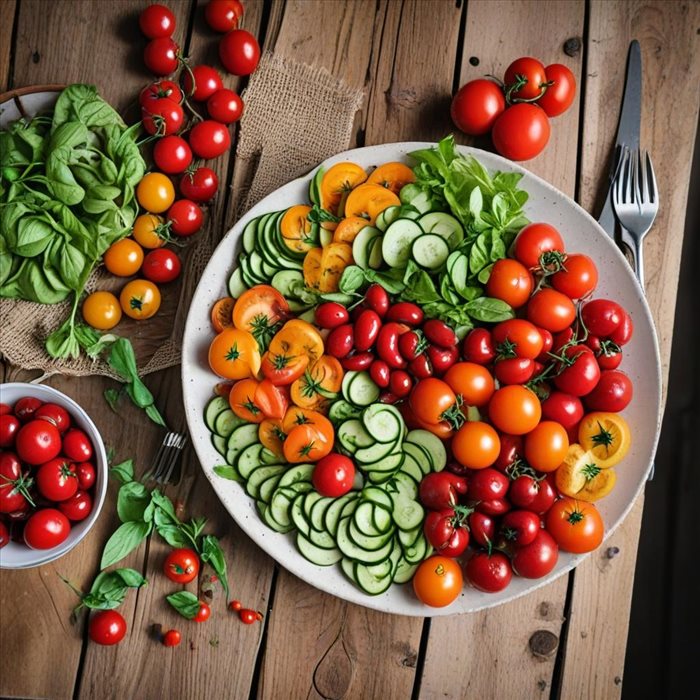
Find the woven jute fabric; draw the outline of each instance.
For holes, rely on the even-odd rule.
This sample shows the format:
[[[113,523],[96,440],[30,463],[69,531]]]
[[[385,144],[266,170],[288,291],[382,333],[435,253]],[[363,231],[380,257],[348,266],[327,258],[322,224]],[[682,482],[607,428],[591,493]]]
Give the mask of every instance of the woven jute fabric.
[[[184,326],[193,291],[219,239],[241,214],[276,188],[308,171],[321,161],[349,146],[355,114],[362,106],[363,90],[350,88],[325,70],[266,52],[243,94],[245,109],[241,122],[236,157],[236,191],[232,192],[236,215],[228,224],[213,221],[185,251],[183,263],[185,273],[177,305],[172,302],[171,290],[164,290],[162,307],[157,316],[147,322],[123,321],[114,332],[129,337],[134,347],[141,374],[145,374],[179,364]],[[0,299],[0,353],[8,363],[27,369],[40,369],[49,374],[84,375],[96,374],[115,376],[103,359],[94,361],[83,356],[75,360],[53,360],[45,352],[44,341],[48,334],[59,326],[70,312],[70,301],[48,306],[25,301]],[[92,275],[86,290],[107,289],[117,293],[125,281],[116,279],[102,268]]]

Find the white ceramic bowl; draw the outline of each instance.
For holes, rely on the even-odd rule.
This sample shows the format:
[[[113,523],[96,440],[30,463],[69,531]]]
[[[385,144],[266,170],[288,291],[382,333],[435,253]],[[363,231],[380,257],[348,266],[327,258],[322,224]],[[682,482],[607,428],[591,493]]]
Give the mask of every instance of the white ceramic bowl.
[[[0,569],[21,569],[39,566],[54,561],[71,550],[85,537],[96,521],[103,505],[107,488],[108,466],[106,453],[103,441],[97,428],[86,412],[74,400],[52,387],[25,383],[7,383],[0,385],[0,402],[12,405],[23,397],[34,397],[44,402],[51,402],[63,407],[69,412],[73,425],[83,430],[92,442],[94,453],[92,461],[95,467],[96,479],[92,494],[93,498],[93,509],[89,516],[82,521],[73,523],[68,538],[59,546],[44,550],[31,549],[23,544],[12,541],[0,550]]]

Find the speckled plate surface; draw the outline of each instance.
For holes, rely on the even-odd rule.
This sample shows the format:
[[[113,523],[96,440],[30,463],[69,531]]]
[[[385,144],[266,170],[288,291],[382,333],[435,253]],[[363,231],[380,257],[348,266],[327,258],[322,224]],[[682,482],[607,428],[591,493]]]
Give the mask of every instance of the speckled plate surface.
[[[234,267],[240,235],[249,219],[265,213],[308,201],[308,176],[293,181],[275,191],[252,208],[227,234],[214,253],[193,296],[185,331],[182,356],[182,373],[185,411],[192,440],[203,469],[225,507],[239,525],[259,546],[288,570],[313,586],[351,602],[389,613],[419,616],[447,615],[475,611],[514,599],[550,582],[580,563],[584,557],[561,553],[556,567],[549,576],[534,581],[515,576],[507,589],[497,594],[486,594],[465,586],[461,595],[452,605],[440,609],[428,608],[416,600],[410,585],[393,585],[383,594],[374,597],[363,593],[345,578],[339,566],[319,567],[308,562],[297,550],[292,536],[274,533],[259,518],[254,503],[237,483],[219,478],[212,469],[223,460],[211,444],[209,431],[203,421],[203,413],[217,379],[208,366],[207,353],[213,334],[210,322],[210,309],[214,301],[227,294],[226,283]],[[525,211],[530,220],[549,222],[562,233],[568,250],[587,254],[595,260],[601,277],[595,296],[614,298],[629,311],[635,326],[634,338],[625,348],[624,370],[634,382],[634,399],[624,414],[633,432],[632,448],[617,470],[618,480],[614,491],[598,504],[604,519],[607,536],[621,523],[644,484],[654,456],[660,427],[661,380],[658,347],[652,319],[644,295],[624,257],[592,217],[572,200],[545,181],[506,159],[480,150],[460,147],[461,151],[475,155],[488,169],[519,172],[524,176],[520,185],[530,196]],[[406,142],[368,147],[344,152],[325,161],[325,167],[343,161],[353,161],[367,168],[389,161],[408,161],[407,152],[435,145],[421,142]]]

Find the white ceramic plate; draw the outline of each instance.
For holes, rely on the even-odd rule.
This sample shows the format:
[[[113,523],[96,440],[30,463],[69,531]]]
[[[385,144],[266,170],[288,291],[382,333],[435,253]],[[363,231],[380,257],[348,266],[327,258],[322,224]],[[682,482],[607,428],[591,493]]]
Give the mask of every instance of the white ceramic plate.
[[[410,585],[393,585],[383,594],[374,597],[363,593],[345,578],[339,566],[319,567],[310,563],[298,553],[292,536],[273,532],[259,518],[254,504],[239,484],[217,477],[212,468],[223,461],[211,443],[209,431],[203,422],[203,411],[217,378],[208,367],[207,353],[213,334],[210,323],[210,308],[218,298],[227,295],[226,282],[233,269],[241,232],[250,218],[308,201],[308,176],[288,183],[258,203],[227,233],[210,260],[192,300],[184,336],[182,364],[183,391],[187,419],[193,443],[205,473],[225,507],[243,530],[264,550],[292,573],[319,589],[354,603],[386,612],[418,616],[437,616],[475,611],[511,600],[550,582],[581,562],[584,557],[560,553],[558,564],[549,576],[535,581],[515,576],[507,589],[497,594],[486,594],[465,586],[461,595],[452,605],[440,609],[430,608],[417,601]],[[614,491],[599,504],[608,535],[620,524],[645,482],[656,449],[661,417],[660,407],[661,389],[658,347],[651,316],[642,291],[623,256],[593,218],[569,198],[543,180],[509,161],[487,152],[461,147],[460,151],[474,154],[489,170],[515,171],[524,175],[520,185],[530,196],[525,211],[530,220],[549,222],[562,233],[568,250],[589,254],[596,262],[601,275],[596,297],[616,299],[629,312],[635,324],[634,338],[625,348],[624,370],[634,382],[634,399],[624,414],[631,426],[634,438],[629,454],[617,470],[618,480]],[[435,144],[410,142],[367,147],[341,153],[325,161],[325,167],[343,161],[353,161],[368,169],[384,162],[401,160],[409,162],[406,153]]]

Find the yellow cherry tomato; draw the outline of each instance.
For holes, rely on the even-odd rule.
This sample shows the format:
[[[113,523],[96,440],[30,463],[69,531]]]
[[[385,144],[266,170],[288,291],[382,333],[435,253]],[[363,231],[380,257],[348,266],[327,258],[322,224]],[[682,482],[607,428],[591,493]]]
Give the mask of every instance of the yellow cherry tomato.
[[[175,198],[175,191],[171,180],[162,173],[155,172],[151,173],[147,173],[138,184],[136,192],[138,202],[145,209],[150,212],[159,213],[165,212],[172,204]]]
[[[142,214],[135,219],[133,230],[133,237],[143,248],[152,249],[160,248],[166,244],[166,239],[157,233],[164,222],[162,218],[153,214]]]
[[[159,308],[161,303],[161,296],[158,287],[150,281],[138,279],[127,283],[120,293],[120,301],[121,307],[125,314],[130,317],[138,320],[142,320],[150,318],[155,315]]]
[[[114,275],[125,277],[131,276],[137,273],[143,263],[144,255],[143,249],[137,242],[130,238],[125,238],[112,244],[105,253],[103,259],[106,269]]]
[[[616,484],[616,475],[613,469],[602,469],[592,451],[585,451],[581,445],[575,443],[570,446],[566,457],[555,473],[555,482],[559,491],[566,496],[589,502],[597,501],[610,493]]]
[[[624,418],[619,413],[605,412],[593,412],[585,415],[579,426],[578,437],[580,443],[584,450],[590,450],[595,457],[598,465],[604,469],[610,468],[621,462],[629,450],[631,443],[631,434],[629,426]]]
[[[210,366],[215,373],[224,378],[236,380],[243,379],[257,375],[260,369],[261,359],[257,341],[253,335],[247,331],[235,328],[226,328],[216,335],[211,344],[208,357]]]
[[[85,321],[94,328],[100,330],[109,330],[115,327],[121,319],[122,315],[122,311],[119,301],[114,294],[106,291],[97,291],[89,295],[84,301],[82,307],[82,314]]]

